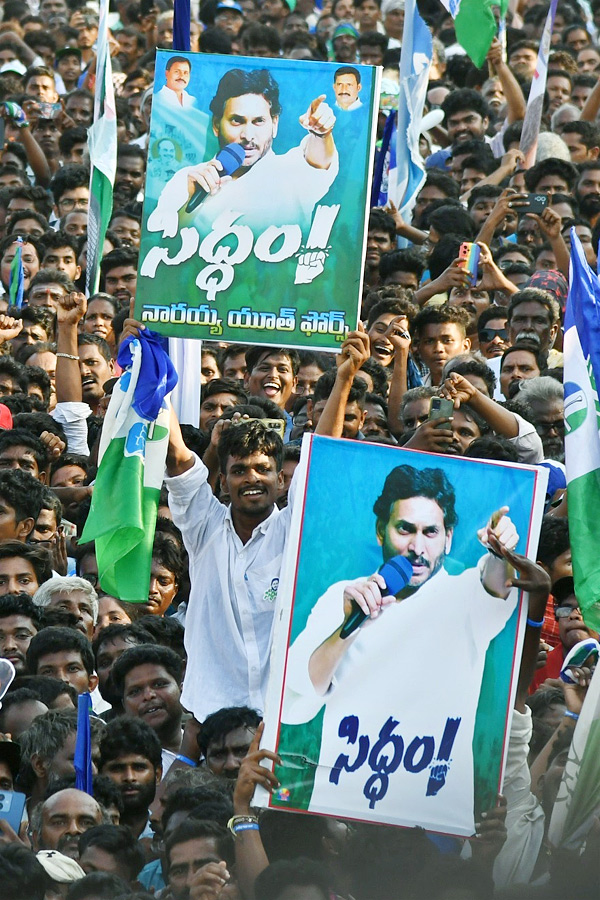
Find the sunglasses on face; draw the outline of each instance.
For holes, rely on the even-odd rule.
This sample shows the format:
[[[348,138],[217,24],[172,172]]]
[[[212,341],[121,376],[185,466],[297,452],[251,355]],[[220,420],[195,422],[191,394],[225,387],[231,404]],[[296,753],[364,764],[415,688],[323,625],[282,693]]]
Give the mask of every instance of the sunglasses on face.
[[[566,618],[570,617],[575,610],[580,611],[578,606],[573,607],[571,606],[560,606],[554,609],[555,617],[557,620],[561,618]]]
[[[485,343],[493,341],[496,336],[504,340],[508,340],[508,332],[506,328],[495,329],[489,328],[484,328],[479,331],[479,340]]]

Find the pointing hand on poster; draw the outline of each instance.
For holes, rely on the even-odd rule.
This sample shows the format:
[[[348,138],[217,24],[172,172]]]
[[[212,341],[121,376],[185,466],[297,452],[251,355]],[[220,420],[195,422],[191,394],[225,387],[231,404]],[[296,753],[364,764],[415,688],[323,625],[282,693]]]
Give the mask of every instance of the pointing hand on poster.
[[[512,550],[517,546],[519,538],[515,525],[507,515],[509,511],[509,507],[505,506],[494,512],[484,528],[478,530],[477,535],[479,540],[488,550],[491,549],[496,553],[490,545],[490,538],[495,537],[502,547]]]
[[[541,596],[546,601],[551,589],[551,582],[546,570],[530,559],[507,548],[492,534],[488,539],[490,549],[498,555],[504,557],[514,569],[519,576],[510,578],[508,586],[515,587],[528,593]]]
[[[311,102],[307,111],[304,115],[299,118],[300,123],[305,129],[318,136],[323,137],[331,133],[334,127],[336,119],[334,112],[331,108],[325,101],[327,95],[323,94]]]

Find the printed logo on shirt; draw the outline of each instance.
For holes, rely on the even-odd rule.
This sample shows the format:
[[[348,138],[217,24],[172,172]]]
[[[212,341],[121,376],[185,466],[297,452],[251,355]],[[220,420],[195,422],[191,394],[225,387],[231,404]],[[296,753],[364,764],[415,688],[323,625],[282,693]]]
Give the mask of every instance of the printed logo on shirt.
[[[272,579],[270,587],[266,590],[263,596],[263,600],[267,602],[274,603],[276,599],[277,595],[278,588],[279,582],[279,578]]]

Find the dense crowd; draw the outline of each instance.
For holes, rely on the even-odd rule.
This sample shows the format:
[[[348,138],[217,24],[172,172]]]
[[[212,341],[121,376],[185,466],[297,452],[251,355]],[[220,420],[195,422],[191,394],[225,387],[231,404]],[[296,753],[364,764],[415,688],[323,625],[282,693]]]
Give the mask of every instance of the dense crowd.
[[[0,894],[7,900],[142,900],[152,895],[167,900],[403,900],[598,897],[600,820],[596,818],[579,851],[555,851],[546,838],[550,817],[591,672],[584,668],[573,685],[558,679],[567,652],[593,634],[583,621],[573,583],[564,461],[562,324],[568,289],[570,244],[574,230],[594,271],[600,234],[600,1],[561,0],[556,13],[536,161],[526,170],[519,142],[548,2],[517,0],[507,14],[506,49],[494,38],[484,66],[477,70],[457,42],[452,19],[437,0],[418,4],[434,35],[425,111],[420,146],[427,174],[411,215],[402,216],[392,198],[369,213],[360,329],[349,334],[339,354],[211,342],[202,345],[200,423],[172,423],[146,603],[130,604],[102,590],[94,545],[80,541],[93,494],[103,418],[118,374],[117,353],[122,337],[139,333],[130,302],[135,297],[156,48],[173,47],[172,0],[116,0],[109,18],[118,136],[113,212],[102,253],[100,292],[85,298],[89,188],[87,130],[93,120],[98,9],[83,0],[3,0],[0,30],[0,282],[0,656],[13,662],[17,674],[0,708],[0,789],[26,795],[19,824],[0,817]],[[274,608],[263,589],[280,575],[303,433],[312,433],[437,453],[546,466],[549,484],[536,564],[511,558],[529,586],[529,616],[510,731],[504,790],[467,841],[425,832],[252,807],[254,788],[278,786],[269,749],[259,749]],[[384,66],[377,151],[398,100],[404,0],[221,0],[192,3],[191,51],[340,63],[334,86],[339,108],[350,109],[360,89],[354,63]],[[92,693],[93,796],[74,788],[78,694]],[[464,242],[478,242],[481,254],[474,283],[459,256]],[[419,636],[431,654],[444,654],[444,638],[430,622]],[[24,302],[16,306],[14,259],[22,253]],[[434,396],[453,401],[452,416],[429,417]]]

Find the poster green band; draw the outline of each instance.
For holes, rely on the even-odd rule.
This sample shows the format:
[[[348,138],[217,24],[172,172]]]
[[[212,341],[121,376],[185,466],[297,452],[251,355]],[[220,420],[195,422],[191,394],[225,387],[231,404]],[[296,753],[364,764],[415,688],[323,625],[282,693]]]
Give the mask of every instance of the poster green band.
[[[378,103],[378,74],[373,67],[289,60],[250,58],[158,51],[149,143],[139,271],[135,312],[137,318],[162,335],[219,341],[336,350],[357,322],[362,290],[362,271],[375,134],[374,117]]]

